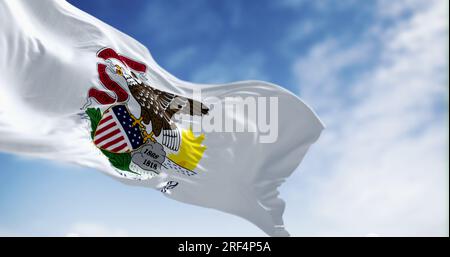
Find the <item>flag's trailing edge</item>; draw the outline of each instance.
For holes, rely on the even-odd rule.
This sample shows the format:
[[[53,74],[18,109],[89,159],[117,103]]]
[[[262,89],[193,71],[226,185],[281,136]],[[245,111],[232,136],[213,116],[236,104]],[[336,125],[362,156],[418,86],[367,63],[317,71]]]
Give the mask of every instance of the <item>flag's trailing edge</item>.
[[[324,126],[313,111],[294,95],[281,87],[261,81],[248,81],[218,85],[195,84],[179,80],[164,70],[154,61],[146,48],[130,37],[63,1],[39,1],[9,0],[0,2],[0,150],[78,164],[100,170],[125,183],[154,188],[169,197],[183,202],[216,209],[246,218],[271,236],[289,235],[284,228],[282,217],[285,204],[278,196],[277,188],[297,168],[311,144],[317,140]],[[201,97],[194,96],[201,91]]]

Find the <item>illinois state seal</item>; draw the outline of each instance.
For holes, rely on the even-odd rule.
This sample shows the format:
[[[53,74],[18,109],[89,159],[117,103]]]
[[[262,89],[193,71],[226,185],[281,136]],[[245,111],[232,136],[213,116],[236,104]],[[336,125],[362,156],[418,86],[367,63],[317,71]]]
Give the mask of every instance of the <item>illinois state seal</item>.
[[[101,88],[91,87],[87,93],[87,103],[83,108],[90,123],[92,141],[109,160],[112,166],[123,176],[135,179],[147,179],[169,170],[188,176],[198,174],[195,170],[207,147],[202,144],[205,137],[204,133],[196,136],[191,129],[179,128],[173,118],[177,114],[183,114],[193,116],[202,116],[208,114],[209,108],[200,102],[189,98],[172,93],[163,91],[153,87],[147,78],[147,65],[120,54],[110,48],[103,48],[97,52],[97,57],[102,61],[97,64],[98,77]],[[171,188],[179,183],[172,181]],[[132,103],[135,108],[131,110]]]

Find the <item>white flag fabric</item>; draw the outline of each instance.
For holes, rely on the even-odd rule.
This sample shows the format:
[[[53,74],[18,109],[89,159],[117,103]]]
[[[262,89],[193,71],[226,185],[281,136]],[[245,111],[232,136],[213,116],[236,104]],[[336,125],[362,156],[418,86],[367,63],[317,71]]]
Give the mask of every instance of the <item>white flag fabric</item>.
[[[278,187],[298,166],[311,144],[317,140],[324,126],[312,110],[293,94],[278,86],[260,81],[247,81],[218,85],[195,84],[179,80],[160,67],[153,59],[148,50],[134,39],[63,1],[6,0],[0,2],[0,151],[73,163],[97,169],[128,184],[154,188],[172,199],[237,215],[253,223],[271,236],[288,236],[283,224],[284,201],[278,197]]]

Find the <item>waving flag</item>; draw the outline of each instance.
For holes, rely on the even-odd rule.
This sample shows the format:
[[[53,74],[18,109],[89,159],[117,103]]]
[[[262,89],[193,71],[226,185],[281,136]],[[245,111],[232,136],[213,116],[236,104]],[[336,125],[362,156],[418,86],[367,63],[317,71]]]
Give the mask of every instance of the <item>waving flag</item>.
[[[247,81],[218,85],[195,84],[179,80],[160,67],[152,58],[148,50],[135,40],[65,2],[48,0],[38,1],[13,0],[0,2],[0,150],[25,155],[74,163],[100,170],[127,184],[154,188],[168,197],[183,202],[216,209],[245,218],[270,235],[288,235],[283,224],[284,201],[278,197],[278,187],[297,168],[311,144],[317,140],[324,127],[312,110],[293,94],[278,86],[260,81]]]

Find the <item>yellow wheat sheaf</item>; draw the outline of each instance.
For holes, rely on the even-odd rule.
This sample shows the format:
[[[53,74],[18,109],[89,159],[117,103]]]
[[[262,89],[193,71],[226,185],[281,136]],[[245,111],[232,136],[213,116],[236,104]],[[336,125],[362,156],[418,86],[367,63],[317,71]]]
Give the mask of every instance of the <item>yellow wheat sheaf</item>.
[[[205,137],[204,133],[197,137],[194,134],[191,128],[188,130],[183,129],[182,134],[182,140],[180,148],[178,154],[169,154],[168,158],[177,164],[189,170],[194,170],[199,162],[202,158],[203,154],[206,149],[206,146],[201,144]]]

